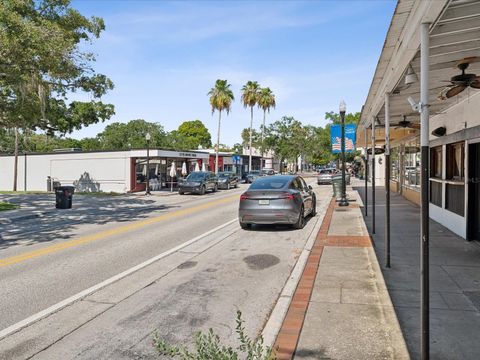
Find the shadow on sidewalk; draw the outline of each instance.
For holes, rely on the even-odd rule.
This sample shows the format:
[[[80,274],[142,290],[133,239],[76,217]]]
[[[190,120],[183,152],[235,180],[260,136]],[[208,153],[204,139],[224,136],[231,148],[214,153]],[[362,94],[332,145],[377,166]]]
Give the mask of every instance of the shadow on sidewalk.
[[[430,339],[431,359],[479,359],[480,343],[477,338],[480,333],[480,245],[476,242],[469,242],[455,234],[437,222],[430,220]],[[375,250],[410,353],[413,360],[420,357],[420,208],[396,193],[391,193],[391,268],[385,269],[385,188],[376,187],[376,234],[372,236],[375,242]],[[371,187],[369,187],[368,202],[369,200],[368,216],[364,218],[370,233],[372,229]],[[365,200],[364,187],[356,187],[364,202]]]

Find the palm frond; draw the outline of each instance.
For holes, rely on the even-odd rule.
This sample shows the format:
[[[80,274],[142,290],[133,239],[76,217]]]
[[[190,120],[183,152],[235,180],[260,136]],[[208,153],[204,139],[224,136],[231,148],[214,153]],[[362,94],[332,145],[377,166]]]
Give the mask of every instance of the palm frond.
[[[271,90],[271,89],[267,87],[265,88],[260,89],[258,97],[258,106],[263,110],[269,112],[271,108],[275,108],[276,105],[275,96]]]
[[[234,96],[232,90],[230,89],[231,85],[225,80],[218,79],[216,82],[214,87],[209,91],[207,95],[210,96],[210,104],[212,108],[212,114],[216,110],[220,112],[224,110],[229,113],[231,109],[231,105],[234,100]]]
[[[257,105],[259,96],[260,86],[257,81],[248,81],[242,88],[242,94],[241,99],[243,103],[244,107],[252,107],[256,105]]]

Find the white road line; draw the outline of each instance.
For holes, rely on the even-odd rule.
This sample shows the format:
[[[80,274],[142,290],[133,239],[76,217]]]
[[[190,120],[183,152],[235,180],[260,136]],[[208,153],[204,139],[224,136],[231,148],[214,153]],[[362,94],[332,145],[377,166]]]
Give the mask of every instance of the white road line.
[[[229,225],[239,220],[235,218],[204,233],[173,248],[162,253],[116,275],[76,294],[33,315],[4,329],[0,331],[0,340],[36,322],[89,295],[133,273],[146,267],[151,264],[176,252]]]

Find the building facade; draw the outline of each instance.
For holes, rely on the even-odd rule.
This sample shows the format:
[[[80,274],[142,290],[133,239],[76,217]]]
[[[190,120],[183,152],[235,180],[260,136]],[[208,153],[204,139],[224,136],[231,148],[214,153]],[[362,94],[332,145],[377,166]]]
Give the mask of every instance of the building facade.
[[[178,177],[182,176],[182,169],[184,162],[188,173],[193,171],[198,162],[200,169],[203,162],[208,163],[209,153],[194,151],[173,151],[157,149],[149,149],[149,166],[147,170],[147,149],[140,150],[85,152],[65,152],[22,154],[18,157],[18,163],[17,186],[19,190],[34,191],[47,191],[53,183],[63,185],[72,185],[76,187],[76,191],[89,192],[117,192],[122,193],[140,191],[145,191],[147,175],[156,190],[169,186],[171,180],[169,173],[173,162],[177,170]],[[14,166],[14,155],[2,155],[0,159],[0,190],[12,190],[14,178],[13,172]]]
[[[386,145],[390,151],[391,165],[389,169],[391,191],[399,193],[415,203],[420,204],[421,178],[421,151],[420,110],[428,108],[429,181],[429,216],[462,237],[469,240],[480,240],[480,76],[480,57],[479,31],[480,17],[480,2],[475,0],[399,0],[387,34],[357,130],[357,146],[367,148]],[[425,104],[419,103],[421,95],[429,99]],[[387,120],[391,131],[384,132]],[[422,26],[425,35],[422,39]],[[422,45],[424,60],[422,64]],[[422,71],[428,75],[423,77]]]

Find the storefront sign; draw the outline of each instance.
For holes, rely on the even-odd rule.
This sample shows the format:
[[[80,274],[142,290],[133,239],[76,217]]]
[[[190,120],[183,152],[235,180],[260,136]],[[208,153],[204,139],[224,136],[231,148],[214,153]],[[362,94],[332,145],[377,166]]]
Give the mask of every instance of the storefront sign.
[[[190,153],[180,152],[179,155],[179,157],[194,158],[198,157],[196,153]]]

